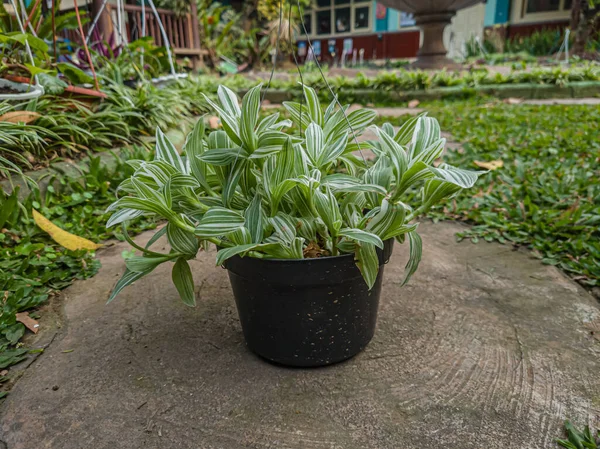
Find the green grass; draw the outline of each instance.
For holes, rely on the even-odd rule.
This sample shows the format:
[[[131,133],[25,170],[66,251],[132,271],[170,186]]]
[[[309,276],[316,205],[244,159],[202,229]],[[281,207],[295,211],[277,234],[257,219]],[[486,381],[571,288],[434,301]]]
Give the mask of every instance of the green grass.
[[[37,189],[25,199],[17,203],[15,195],[7,195],[0,190],[0,299],[0,371],[26,357],[28,349],[21,346],[20,340],[26,329],[15,317],[16,313],[33,309],[46,301],[60,290],[68,286],[76,279],[83,279],[94,275],[99,268],[99,262],[93,252],[65,250],[34,224],[31,214],[32,209],[36,209],[58,226],[74,234],[99,242],[114,237],[124,239],[117,228],[106,231],[105,224],[109,214],[105,214],[106,207],[115,199],[115,190],[119,183],[134,172],[124,161],[131,159],[148,159],[150,152],[144,149],[138,149],[122,155],[113,168],[102,166],[99,158],[92,159],[90,167],[78,178],[56,177],[46,190]],[[154,227],[156,223],[151,219],[142,219],[129,229],[132,234]],[[3,381],[0,377],[0,390]]]
[[[439,119],[442,130],[452,133],[454,140],[463,143],[461,151],[447,151],[445,158],[450,164],[475,168],[474,161],[503,160],[504,166],[486,175],[479,180],[474,191],[466,192],[430,214],[433,219],[456,219],[471,222],[473,226],[458,237],[469,238],[475,243],[479,240],[509,242],[530,247],[547,264],[557,265],[585,285],[592,287],[600,284],[600,108],[596,106],[528,105],[508,105],[500,102],[479,100],[448,103],[433,103],[425,107],[430,115]],[[384,120],[396,124],[403,120],[396,119]]]

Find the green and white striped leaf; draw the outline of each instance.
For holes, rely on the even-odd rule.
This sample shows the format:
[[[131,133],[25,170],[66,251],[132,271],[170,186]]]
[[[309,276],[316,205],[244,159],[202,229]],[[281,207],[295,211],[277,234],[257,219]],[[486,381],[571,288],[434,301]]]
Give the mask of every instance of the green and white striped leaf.
[[[359,134],[368,126],[373,122],[377,115],[376,111],[362,108],[364,109],[359,109],[352,112],[347,116],[347,120],[342,117],[338,124],[328,133],[327,126],[325,130],[326,138],[328,142],[336,141],[345,134],[348,134],[352,137]],[[353,130],[355,134],[353,136]]]
[[[279,131],[272,130],[262,133],[258,140],[258,147],[250,156],[251,159],[262,158],[276,153],[282,150],[286,142],[289,138],[288,134]]]
[[[378,129],[378,132],[381,139],[381,148],[389,158],[394,169],[395,180],[396,185],[399,185],[404,174],[408,167],[408,157],[403,147],[395,141],[386,133]]]
[[[305,105],[300,105],[300,103],[294,102],[282,102],[283,105],[289,113],[291,118],[294,123],[298,124],[301,129],[306,129],[310,122],[310,117],[307,109]]]
[[[221,237],[243,226],[245,222],[244,216],[239,212],[221,207],[213,207],[204,215],[196,227],[194,234],[202,238]]]
[[[239,105],[239,99],[236,93],[227,87],[222,85],[220,85],[217,90],[217,95],[221,106],[224,111],[232,117],[237,118],[241,118],[241,109]]]
[[[317,164],[318,167],[323,167],[336,160],[340,155],[344,153],[348,140],[348,133],[344,133],[340,138],[326,145],[325,147],[321,152],[318,157]]]
[[[241,139],[249,153],[252,153],[257,148],[258,140],[255,130],[260,110],[260,95],[262,84],[259,85],[252,88],[247,92],[242,101],[241,116],[240,127]]]
[[[381,206],[377,211],[370,219],[367,224],[366,229],[371,232],[381,237],[382,240],[387,240],[395,235],[395,231],[403,226],[406,218],[406,207],[402,204],[392,204],[384,199],[381,204]]]
[[[172,280],[177,289],[180,297],[184,304],[191,307],[196,306],[194,287],[194,280],[188,263],[185,259],[180,257],[175,263],[172,270]]]
[[[244,159],[238,159],[230,169],[225,182],[223,186],[222,194],[223,204],[226,207],[231,207],[236,190],[238,187],[240,179],[245,170],[247,161]]]
[[[157,127],[156,132],[156,160],[164,161],[174,167],[178,172],[186,174],[188,173],[187,168],[181,158],[174,146],[160,128]]]
[[[364,183],[358,178],[348,175],[335,173],[337,174],[329,175],[322,179],[322,183],[328,185],[334,193],[341,192],[374,192],[385,196],[387,192],[385,188],[375,184],[368,184]]]
[[[352,240],[362,243],[368,243],[376,246],[382,249],[384,245],[382,239],[378,236],[374,234],[360,229],[354,228],[344,228],[339,231],[339,237],[345,237]]]
[[[225,131],[221,130],[217,130],[212,132],[208,135],[207,144],[208,149],[231,148],[238,147],[229,137]]]
[[[204,118],[202,116],[196,123],[192,131],[188,135],[184,147],[184,151],[187,157],[187,163],[190,169],[190,174],[195,177],[205,190],[211,190],[207,181],[208,169],[205,163],[198,157],[205,152],[205,144],[203,140],[205,132]]]
[[[226,235],[226,238],[235,245],[244,245],[252,243],[252,238],[249,230],[245,227],[241,227]]]
[[[410,158],[413,159],[417,157],[422,152],[436,142],[441,138],[441,133],[438,121],[434,118],[427,117],[423,116],[418,118],[413,134],[410,149]]]
[[[394,136],[394,140],[401,145],[405,146],[409,144],[413,138],[414,130],[418,120],[422,117],[425,117],[427,113],[426,112],[410,118],[401,125],[399,129]]]
[[[321,108],[320,101],[317,94],[314,89],[308,86],[303,85],[303,90],[307,105],[309,115],[311,120],[316,124],[321,127],[323,126],[323,112]]]
[[[387,133],[390,137],[394,137],[395,133],[395,131],[393,125],[388,122],[387,122],[383,124],[381,128],[383,132]]]
[[[374,245],[370,243],[362,243],[356,248],[355,258],[356,264],[360,271],[369,289],[372,289],[376,281],[379,270],[379,259]]]
[[[201,187],[199,181],[194,177],[190,175],[176,174],[169,180],[170,188],[174,191],[191,188],[192,189]]]
[[[315,209],[327,227],[332,236],[337,236],[342,224],[342,219],[337,200],[329,188],[327,186],[324,194],[319,188],[315,191],[313,196]]]
[[[274,231],[281,240],[289,244],[291,244],[296,236],[296,222],[293,218],[286,214],[279,213],[275,216],[269,218],[269,223],[274,227]]]
[[[156,232],[146,244],[145,247],[146,250],[150,250],[151,246],[163,236],[167,233],[167,228],[168,227],[164,226]]]
[[[483,171],[473,171],[461,169],[446,164],[442,164],[437,168],[429,167],[430,171],[434,174],[434,177],[428,180],[425,185],[423,192],[423,202],[429,205],[435,204],[445,198],[451,197],[457,193],[462,189],[471,188],[477,180],[479,175],[487,172]]]
[[[199,249],[199,243],[197,238],[193,233],[182,229],[171,223],[166,226],[167,232],[167,236],[170,246],[177,252],[188,255],[194,258]]]
[[[117,211],[113,214],[111,216],[107,222],[106,227],[107,229],[124,222],[132,220],[143,215],[144,211],[132,209],[124,208]]]
[[[425,180],[430,178],[434,176],[433,174],[427,165],[421,161],[417,161],[416,163],[412,164],[402,177],[400,184],[396,187],[395,192],[391,199],[392,201],[396,201],[406,190],[417,183]]]
[[[134,177],[140,181],[149,184],[144,178],[144,176],[151,178],[155,183],[157,187],[160,187],[167,183],[171,177],[178,173],[182,174],[184,173],[178,171],[175,167],[164,161],[160,160],[155,160],[155,161],[144,163],[141,166],[136,172]]]
[[[244,213],[245,219],[245,226],[250,232],[251,238],[253,243],[259,243],[262,241],[264,233],[264,227],[263,214],[261,202],[261,196],[257,193]]]
[[[259,245],[255,243],[250,243],[252,244],[240,245],[227,248],[220,249],[217,253],[216,262],[216,266],[221,266],[227,260],[235,255],[242,254],[255,248]]]
[[[126,287],[132,284],[143,277],[152,272],[153,268],[146,271],[138,272],[134,272],[127,269],[123,275],[115,285],[107,301],[107,304],[114,300],[117,295]]]
[[[286,193],[287,193],[296,186],[302,183],[299,179],[286,179],[275,187],[275,188],[271,193],[271,215],[277,213],[281,201]]]
[[[319,166],[319,162],[320,156],[324,148],[325,142],[325,138],[324,133],[322,129],[318,124],[314,123],[310,123],[307,128],[305,134],[305,143],[306,153],[312,166],[317,167]]]
[[[416,231],[412,231],[407,234],[409,239],[409,259],[405,268],[405,275],[403,281],[401,285],[405,285],[416,271],[420,263],[422,256],[422,239]]]
[[[224,131],[230,139],[238,145],[242,145],[242,141],[240,137],[239,117],[236,117],[228,113],[221,107],[204,94],[203,94],[205,101],[216,111],[220,118]],[[209,134],[209,138],[213,133]]]
[[[363,176],[364,178],[365,184],[372,184],[381,186],[386,192],[389,190],[393,174],[393,170],[390,165],[389,159],[387,156],[383,156],[378,158],[375,164],[365,171]],[[381,196],[384,194],[370,192],[365,195],[371,208],[378,206],[381,202]]]
[[[129,271],[140,273],[152,270],[162,263],[166,262],[175,258],[178,255],[166,255],[162,256],[134,256],[129,258],[125,260],[126,266]]]
[[[215,166],[225,166],[231,164],[235,161],[241,159],[247,159],[248,155],[240,146],[236,148],[221,148],[211,149],[198,156],[200,160],[208,164]]]
[[[269,130],[277,121],[280,115],[278,112],[263,118],[258,124],[256,130],[257,134],[260,135],[265,132]]]
[[[335,108],[337,104],[336,100],[332,100],[331,102],[326,109],[324,113],[324,123],[327,123],[332,115],[335,113]]]
[[[445,146],[446,142],[446,138],[441,138],[434,142],[428,147],[410,161],[411,165],[416,163],[420,161],[428,165],[432,165],[434,161],[442,156]]]

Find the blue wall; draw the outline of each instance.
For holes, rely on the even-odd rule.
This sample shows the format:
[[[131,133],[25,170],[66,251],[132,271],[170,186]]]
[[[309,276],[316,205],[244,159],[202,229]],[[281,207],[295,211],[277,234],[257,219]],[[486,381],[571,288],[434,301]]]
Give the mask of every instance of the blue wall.
[[[373,28],[374,32],[399,31],[399,11],[395,10],[396,9],[387,8],[386,13],[386,17],[382,19],[377,19],[377,2],[373,0],[372,12],[373,10]]]
[[[484,26],[492,26],[498,24],[504,24],[510,21],[509,15],[510,11],[510,0],[487,0],[485,9]]]

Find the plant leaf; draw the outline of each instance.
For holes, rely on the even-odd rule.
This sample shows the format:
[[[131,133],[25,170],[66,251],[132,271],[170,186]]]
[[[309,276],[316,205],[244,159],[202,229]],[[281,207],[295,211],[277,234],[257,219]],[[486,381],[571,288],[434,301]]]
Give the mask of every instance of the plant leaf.
[[[362,243],[356,248],[355,258],[356,264],[360,271],[370,291],[376,282],[376,281],[379,270],[379,259],[374,245],[370,243]]]
[[[185,259],[180,257],[175,263],[172,270],[172,278],[173,282],[176,287],[182,301],[188,306],[192,307],[196,305],[196,301],[194,289],[194,280],[188,263]]]
[[[405,268],[405,276],[402,282],[402,286],[406,284],[410,279],[417,269],[421,260],[422,256],[422,239],[416,231],[412,231],[407,234],[409,239],[409,259]]]
[[[127,269],[123,275],[115,285],[107,301],[109,303],[126,287],[132,284],[132,283],[150,273],[154,268],[151,268],[146,271],[138,272],[134,272]]]
[[[382,249],[384,245],[382,239],[378,236],[374,234],[360,229],[354,228],[344,228],[340,230],[338,236],[345,237],[358,242],[371,244]]]
[[[213,207],[204,215],[198,224],[195,229],[195,234],[201,238],[212,237],[221,237],[243,226],[245,222],[244,216],[239,212],[221,207]]]

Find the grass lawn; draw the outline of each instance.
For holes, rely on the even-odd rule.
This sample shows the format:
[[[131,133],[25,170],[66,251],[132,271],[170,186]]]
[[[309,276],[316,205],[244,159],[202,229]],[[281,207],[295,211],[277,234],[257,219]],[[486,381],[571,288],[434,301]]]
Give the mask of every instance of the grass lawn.
[[[559,266],[585,285],[592,287],[600,285],[600,106],[528,105],[510,105],[497,101],[470,100],[457,102],[433,103],[424,107],[431,115],[439,119],[442,130],[452,133],[454,140],[463,143],[461,150],[446,152],[445,159],[452,165],[475,168],[475,161],[503,161],[503,166],[479,179],[473,197],[467,192],[430,213],[433,219],[450,218],[469,221],[474,226],[460,236],[476,242],[481,239],[531,246],[545,263]],[[379,122],[388,121],[396,125],[403,119],[383,119]]]

